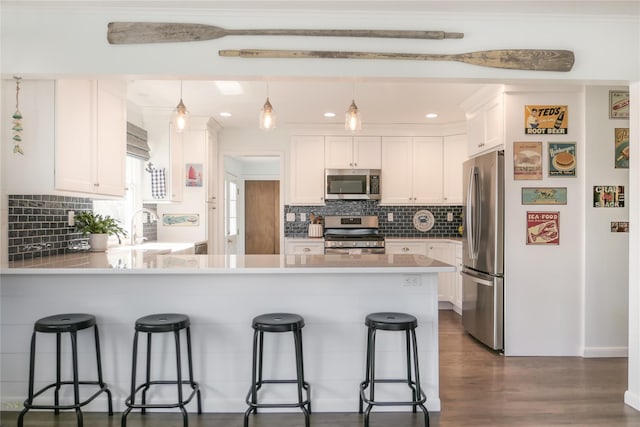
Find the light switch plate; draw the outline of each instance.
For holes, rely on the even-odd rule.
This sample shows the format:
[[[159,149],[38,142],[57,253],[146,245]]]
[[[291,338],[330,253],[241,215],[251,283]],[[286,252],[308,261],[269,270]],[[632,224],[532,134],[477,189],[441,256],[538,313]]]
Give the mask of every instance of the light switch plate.
[[[69,210],[71,211],[68,211],[68,226],[74,226],[75,224],[75,213],[73,210]]]
[[[389,222],[393,222],[394,220],[394,216],[393,212],[389,212],[387,215],[387,221]]]
[[[307,217],[306,213],[300,213],[300,220],[301,222],[305,222],[306,221],[306,217]]]
[[[289,222],[294,222],[295,220],[295,213],[291,212],[288,212],[286,215],[286,221]]]
[[[447,212],[447,220],[448,222],[452,222],[453,220],[453,212]]]

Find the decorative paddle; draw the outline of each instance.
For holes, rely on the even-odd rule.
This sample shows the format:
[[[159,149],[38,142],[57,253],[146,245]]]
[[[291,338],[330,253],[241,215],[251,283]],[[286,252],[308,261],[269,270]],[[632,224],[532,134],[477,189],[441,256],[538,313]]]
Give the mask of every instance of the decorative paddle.
[[[225,29],[220,27],[204,24],[182,23],[123,22],[110,22],[108,26],[107,40],[111,44],[134,44],[180,42],[185,42],[217,39],[226,36],[260,35],[273,36],[309,36],[342,37],[395,38],[414,39],[459,39],[464,37],[464,33],[437,31],[385,30],[341,30],[287,29]]]
[[[567,72],[571,70],[574,63],[574,52],[565,50],[511,49],[480,51],[457,54],[430,54],[408,53],[364,52],[332,51],[277,50],[262,49],[243,49],[239,50],[220,50],[219,55],[225,57],[260,58],[304,58],[359,59],[410,60],[435,61],[456,61],[481,66],[506,69],[541,71],[552,71]]]

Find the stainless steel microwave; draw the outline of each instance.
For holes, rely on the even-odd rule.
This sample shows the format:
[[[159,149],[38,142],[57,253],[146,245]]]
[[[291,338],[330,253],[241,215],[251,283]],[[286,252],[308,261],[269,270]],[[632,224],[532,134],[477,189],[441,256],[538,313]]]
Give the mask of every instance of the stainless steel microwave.
[[[378,169],[325,169],[325,200],[337,200],[341,199],[350,200],[380,200],[380,181],[381,171]]]

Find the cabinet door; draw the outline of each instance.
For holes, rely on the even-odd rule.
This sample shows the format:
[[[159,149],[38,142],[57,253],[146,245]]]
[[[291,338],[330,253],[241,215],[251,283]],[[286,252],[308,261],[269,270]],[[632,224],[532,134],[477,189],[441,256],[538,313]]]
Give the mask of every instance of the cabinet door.
[[[468,155],[472,156],[482,151],[485,144],[485,125],[484,121],[485,119],[483,111],[477,111],[467,115],[467,143]]]
[[[411,137],[383,137],[381,150],[382,156],[381,189],[381,203],[386,204],[406,204],[411,203],[413,199],[412,180],[412,141]]]
[[[485,149],[491,148],[503,144],[503,136],[504,132],[503,125],[504,121],[503,106],[503,100],[502,95],[499,95],[486,105],[485,109],[485,140],[486,144]]]
[[[309,255],[313,254],[316,255],[320,254],[324,254],[324,241],[291,241],[287,240],[285,243],[285,253],[288,255]]]
[[[55,88],[55,189],[60,190],[73,191],[93,193],[97,182],[94,175],[95,161],[95,81],[85,80],[57,80]]]
[[[442,203],[443,195],[443,149],[441,137],[415,137],[413,141],[412,163],[413,177],[413,202],[423,204]]]
[[[96,147],[95,173],[97,185],[95,191],[99,194],[115,196],[124,196],[126,184],[126,86],[117,82],[108,82],[98,81],[97,88],[97,124]]]
[[[454,244],[445,242],[439,243],[433,242],[435,243],[429,243],[428,248],[428,255],[429,257],[451,265],[455,265],[455,249]],[[438,273],[438,291],[439,301],[452,301],[452,288],[454,279],[454,275],[459,273]]]
[[[381,169],[381,137],[353,137],[353,163],[355,168],[362,169]]]
[[[463,172],[462,167],[463,163],[467,158],[467,136],[463,134],[444,137],[443,148],[443,202],[453,204],[462,204],[462,174]]]
[[[454,274],[455,274],[454,280],[452,281],[453,289],[453,302],[454,309],[457,313],[461,314],[462,310],[462,278],[460,274],[462,270],[462,244],[455,244],[455,263],[457,270]]]
[[[290,169],[291,171],[289,183],[290,193],[290,204],[324,205],[324,137],[320,136],[294,136],[291,140],[291,144]]]
[[[325,139],[325,167],[331,169],[344,169],[355,168],[353,157],[353,150],[352,137],[344,136],[327,136]]]

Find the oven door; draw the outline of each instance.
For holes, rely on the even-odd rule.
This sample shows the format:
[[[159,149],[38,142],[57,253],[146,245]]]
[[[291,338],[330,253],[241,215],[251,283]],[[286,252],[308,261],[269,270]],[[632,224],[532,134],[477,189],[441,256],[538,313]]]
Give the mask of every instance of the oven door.
[[[385,254],[385,247],[375,248],[333,248],[325,247],[325,254],[345,254],[350,255],[373,254]]]

